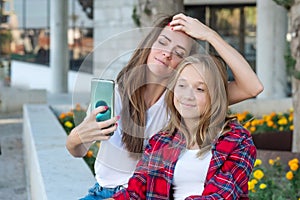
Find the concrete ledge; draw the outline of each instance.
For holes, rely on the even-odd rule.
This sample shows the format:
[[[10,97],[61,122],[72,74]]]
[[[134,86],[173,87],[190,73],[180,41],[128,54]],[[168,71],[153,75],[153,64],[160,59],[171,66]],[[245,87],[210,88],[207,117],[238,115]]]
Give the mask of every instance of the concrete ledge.
[[[38,104],[45,104],[47,101],[47,91],[43,89],[31,89],[27,90],[19,88],[7,87],[1,87],[0,90],[0,112],[7,112],[22,111],[23,104],[27,103]]]
[[[95,178],[83,159],[76,159],[70,155],[65,146],[66,134],[56,117],[50,109],[48,105],[43,104],[39,105],[28,105],[26,103],[23,107],[23,136],[27,177],[31,199],[45,200],[48,199],[64,200],[69,199],[77,199],[86,195],[88,190],[95,182]]]
[[[257,98],[259,99],[251,99],[243,101],[234,105],[230,106],[230,110],[233,112],[241,112],[248,111],[254,115],[257,116],[261,116],[264,114],[268,114],[272,112],[286,112],[291,108],[293,107],[291,98],[273,99],[261,99]]]

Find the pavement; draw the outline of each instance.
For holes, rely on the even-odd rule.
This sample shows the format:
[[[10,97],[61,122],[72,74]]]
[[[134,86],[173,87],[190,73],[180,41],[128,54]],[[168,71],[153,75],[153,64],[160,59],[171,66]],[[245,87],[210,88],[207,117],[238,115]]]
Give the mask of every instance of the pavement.
[[[0,144],[1,148],[0,161],[0,200],[26,200],[30,199],[29,191],[29,187],[26,179],[25,162],[23,147],[23,121],[22,104],[27,103],[34,103],[32,99],[28,98],[29,93],[24,90],[20,95],[20,88],[6,87],[7,88],[0,87],[0,104],[3,103],[1,97],[5,99],[8,95],[18,99],[17,104],[15,108],[9,107],[10,110],[6,111],[0,111]],[[69,105],[73,104],[73,100],[77,103],[84,103],[88,102],[89,94],[83,93],[76,96],[69,93],[65,94],[53,94],[47,93],[45,99],[46,103],[52,105],[64,104]],[[18,97],[14,95],[15,91],[19,95]],[[45,95],[42,92],[41,95]],[[37,95],[36,98],[40,98]]]
[[[0,164],[0,199],[11,200],[24,200],[28,199],[28,196],[25,171],[24,156],[23,150],[22,131],[22,112],[18,112],[8,113],[0,113],[0,143],[1,147]]]

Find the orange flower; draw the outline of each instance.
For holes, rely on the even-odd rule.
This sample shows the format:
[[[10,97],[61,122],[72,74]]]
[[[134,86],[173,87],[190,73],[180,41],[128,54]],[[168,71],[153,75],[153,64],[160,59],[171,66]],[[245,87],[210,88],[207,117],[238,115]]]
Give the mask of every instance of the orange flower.
[[[93,155],[93,151],[89,150],[86,155],[86,157],[91,158]]]
[[[293,179],[293,175],[292,171],[288,171],[286,174],[286,178],[289,180],[292,180]]]
[[[66,114],[65,113],[61,113],[59,117],[60,119],[64,119],[66,116]]]

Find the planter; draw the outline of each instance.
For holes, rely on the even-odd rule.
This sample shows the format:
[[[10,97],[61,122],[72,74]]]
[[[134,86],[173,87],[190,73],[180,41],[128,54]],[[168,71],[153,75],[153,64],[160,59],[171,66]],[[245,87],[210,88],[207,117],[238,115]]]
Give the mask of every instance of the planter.
[[[276,132],[267,132],[256,134],[252,134],[252,137],[255,145],[257,149],[269,150],[286,151],[291,151],[292,147],[292,138],[293,136],[292,131],[280,131]]]

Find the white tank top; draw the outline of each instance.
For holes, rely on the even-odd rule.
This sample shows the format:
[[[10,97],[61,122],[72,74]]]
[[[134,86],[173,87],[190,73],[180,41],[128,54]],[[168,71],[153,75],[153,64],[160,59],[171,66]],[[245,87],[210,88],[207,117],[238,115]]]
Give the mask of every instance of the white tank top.
[[[204,185],[209,166],[212,156],[211,150],[200,158],[197,158],[196,155],[199,150],[186,150],[181,156],[177,162],[175,168],[173,180],[174,196],[174,200],[181,200],[191,195],[201,195],[204,189]]]
[[[133,174],[136,165],[138,161],[131,158],[128,153],[125,149],[121,142],[122,116],[118,122],[118,127],[113,136],[107,141],[102,141],[98,153],[95,164],[95,168],[96,180],[101,186],[106,187],[112,188],[122,184],[126,188],[129,179]],[[164,102],[165,92],[156,103],[150,107],[147,111],[147,119],[145,132],[147,137],[150,137],[161,130],[166,124],[168,120],[168,116],[166,112],[166,107]],[[121,99],[116,87],[115,100],[115,114],[119,116],[122,108]]]

